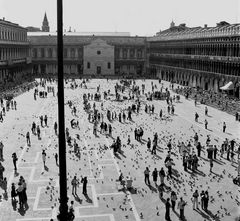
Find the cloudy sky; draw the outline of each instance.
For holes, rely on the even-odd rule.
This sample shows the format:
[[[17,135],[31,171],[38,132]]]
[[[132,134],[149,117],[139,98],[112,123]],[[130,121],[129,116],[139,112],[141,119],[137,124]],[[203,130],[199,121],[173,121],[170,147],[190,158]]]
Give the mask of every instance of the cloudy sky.
[[[137,35],[150,36],[161,30],[168,28],[172,19],[177,24],[184,23],[188,26],[202,26],[207,23],[210,26],[215,26],[218,21],[226,21],[230,23],[240,23],[240,0],[63,0],[64,4],[64,29],[68,30],[70,26],[77,31],[86,32],[94,31],[97,32],[102,31],[117,32],[129,32],[133,35]],[[57,0],[0,0],[0,17],[5,17],[5,19],[19,24],[23,26],[30,26],[41,27],[42,22],[45,11],[46,11],[50,25],[51,31],[56,31],[57,22],[56,21],[56,4]]]

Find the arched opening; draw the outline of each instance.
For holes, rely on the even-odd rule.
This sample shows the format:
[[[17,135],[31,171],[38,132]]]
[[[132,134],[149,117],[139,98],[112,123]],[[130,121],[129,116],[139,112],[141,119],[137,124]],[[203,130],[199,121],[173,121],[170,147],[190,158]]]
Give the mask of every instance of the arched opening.
[[[209,82],[206,80],[204,83],[204,90],[208,90],[209,86]]]
[[[240,82],[236,82],[234,88],[235,88],[234,91],[234,95],[236,98],[240,98]]]
[[[216,79],[214,79],[214,83],[213,88],[214,92],[219,92],[219,81],[216,77]]]

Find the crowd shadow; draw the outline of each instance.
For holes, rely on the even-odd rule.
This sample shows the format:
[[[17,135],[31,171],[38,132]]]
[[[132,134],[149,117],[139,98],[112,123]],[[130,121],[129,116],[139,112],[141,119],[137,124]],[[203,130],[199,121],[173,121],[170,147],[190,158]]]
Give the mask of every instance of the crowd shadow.
[[[212,174],[217,175],[215,176],[221,177],[221,174],[215,173],[217,172],[212,171]]]
[[[201,215],[204,219],[211,221],[213,217],[215,219],[213,220],[220,221],[219,217],[216,216],[212,214],[213,213],[209,211],[209,210],[204,212],[206,212],[205,214],[202,210],[196,209],[195,211]]]
[[[49,170],[49,169],[45,164],[44,169],[47,173]]]
[[[79,203],[80,204],[82,204],[82,199],[80,199],[80,197],[76,194],[72,195],[74,196],[75,201]]]
[[[198,175],[205,177],[206,175],[204,172],[197,169],[196,171],[195,169],[195,172],[192,173]]]
[[[29,206],[27,202],[24,204],[24,205],[18,208],[18,213],[22,216],[23,216],[27,213],[26,212],[29,208]]]
[[[180,214],[175,210],[172,210],[175,215],[179,218],[180,218]]]
[[[122,150],[118,152],[120,153],[119,154],[125,158],[126,158],[126,155],[124,155],[124,151]]]
[[[220,160],[216,159],[214,159],[214,162],[218,163],[216,164],[222,165],[226,164],[226,163]]]
[[[153,192],[157,193],[157,189],[153,186],[150,184],[148,185],[147,185],[149,189]]]
[[[14,173],[14,177],[18,177],[19,175],[19,174],[15,169]]]
[[[12,204],[13,211],[16,211],[17,209],[17,202],[18,202],[15,198],[15,201],[13,198],[11,202]]]
[[[92,204],[93,202],[91,198],[89,197],[87,193],[86,194],[82,194],[85,196],[86,202]]]

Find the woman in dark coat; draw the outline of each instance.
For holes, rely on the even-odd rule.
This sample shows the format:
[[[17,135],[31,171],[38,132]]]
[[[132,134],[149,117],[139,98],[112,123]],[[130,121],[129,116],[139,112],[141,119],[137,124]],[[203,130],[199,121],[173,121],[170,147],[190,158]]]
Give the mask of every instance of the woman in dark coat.
[[[81,181],[83,184],[83,189],[82,193],[85,195],[87,195],[87,184],[88,180],[87,182],[87,177],[82,178],[82,181]]]
[[[155,168],[153,172],[152,171],[153,181],[155,184],[156,185],[157,185],[157,181],[158,173],[157,169]]]
[[[19,198],[19,202],[20,208],[23,207],[24,200],[22,199],[24,198],[23,195],[23,187],[21,182],[19,182],[18,185],[18,187],[16,191]]]
[[[204,210],[208,211],[206,210],[208,210],[208,206],[209,198],[208,191],[205,191],[204,204]]]
[[[170,217],[170,205],[171,207],[169,200],[170,202],[170,198],[167,198],[167,201],[165,205],[166,206],[165,219],[165,220],[170,221],[171,220]]]
[[[16,184],[12,183],[11,192],[11,198],[12,200],[16,200],[15,197],[17,196],[16,191],[15,185]]]
[[[26,203],[27,203],[27,193],[26,192],[27,188],[25,180],[23,178],[22,182],[23,192],[22,190],[23,202]]]

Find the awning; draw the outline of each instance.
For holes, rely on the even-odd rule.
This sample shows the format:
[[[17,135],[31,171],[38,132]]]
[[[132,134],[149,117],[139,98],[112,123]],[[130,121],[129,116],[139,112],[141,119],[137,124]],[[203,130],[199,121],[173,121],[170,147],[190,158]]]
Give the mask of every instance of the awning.
[[[233,82],[231,81],[222,87],[219,88],[222,90],[233,90],[234,88]]]

